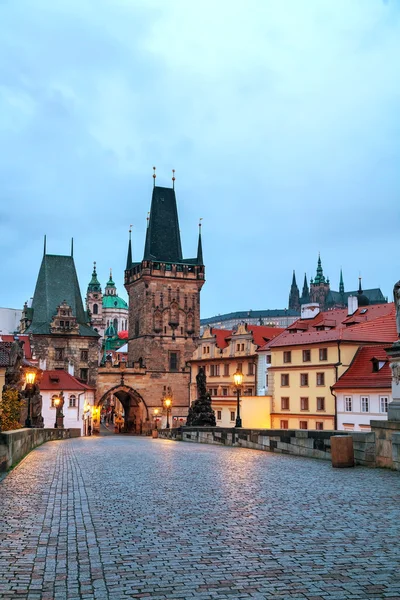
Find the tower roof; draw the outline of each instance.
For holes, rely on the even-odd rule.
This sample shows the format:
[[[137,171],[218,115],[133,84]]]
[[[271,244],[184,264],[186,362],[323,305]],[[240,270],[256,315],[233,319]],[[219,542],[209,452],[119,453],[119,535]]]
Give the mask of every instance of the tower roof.
[[[203,265],[204,264],[203,257],[202,245],[201,228],[201,223],[199,223],[199,234],[198,243],[197,258],[197,262],[199,265]]]
[[[106,285],[107,288],[116,288],[115,283],[112,278],[112,271],[110,268],[110,276],[108,281]]]
[[[101,292],[101,286],[99,281],[97,277],[96,266],[96,262],[94,262],[94,264],[91,281],[89,282],[87,290],[88,293],[93,292]]]
[[[313,283],[316,285],[320,284],[325,283],[325,278],[323,274],[322,264],[321,259],[319,254],[317,266],[316,276]]]
[[[176,198],[174,189],[156,186],[153,189],[149,223],[146,235],[146,241],[144,255],[144,260],[152,260],[170,262],[179,262],[183,261],[178,217]]]
[[[76,317],[81,335],[94,336],[99,336],[88,324],[87,316],[84,310],[81,294],[73,257],[69,256],[49,255],[45,254],[43,257],[36,285],[32,303],[32,321],[26,333],[41,334],[50,334],[50,325],[57,312],[58,306],[64,301],[71,307],[73,315]]]
[[[340,271],[340,275],[339,292],[340,294],[344,294],[344,284],[343,279],[342,268]]]

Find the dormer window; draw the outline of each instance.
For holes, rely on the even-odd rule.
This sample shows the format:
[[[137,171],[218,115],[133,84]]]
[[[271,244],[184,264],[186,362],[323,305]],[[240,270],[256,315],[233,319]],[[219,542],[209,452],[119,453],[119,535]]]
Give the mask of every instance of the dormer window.
[[[375,372],[379,372],[382,368],[385,365],[386,361],[379,360],[375,357],[371,359],[372,365],[372,371]]]

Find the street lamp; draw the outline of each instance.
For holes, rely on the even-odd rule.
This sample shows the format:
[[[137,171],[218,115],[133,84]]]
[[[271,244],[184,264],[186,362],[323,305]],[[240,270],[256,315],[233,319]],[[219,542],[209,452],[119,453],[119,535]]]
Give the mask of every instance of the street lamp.
[[[170,395],[166,395],[164,398],[164,405],[166,409],[167,418],[166,429],[168,429],[170,428],[169,417],[170,412],[172,403],[172,399]]]
[[[30,428],[32,427],[31,414],[31,399],[33,395],[35,379],[36,379],[36,372],[33,368],[25,372],[26,392],[28,399],[28,408],[27,417],[25,423],[25,427]]]
[[[237,369],[233,376],[234,384],[236,388],[237,398],[237,413],[235,427],[240,428],[242,427],[242,421],[240,415],[240,389],[242,385],[243,381],[243,373]]]
[[[56,409],[56,419],[55,421],[54,428],[59,428],[63,429],[64,427],[64,416],[62,408],[63,410],[64,401],[63,392],[61,392],[58,396],[54,397],[53,402],[54,405]]]
[[[158,418],[159,410],[158,408],[154,408],[153,413],[154,416],[155,430],[158,430],[157,424]]]

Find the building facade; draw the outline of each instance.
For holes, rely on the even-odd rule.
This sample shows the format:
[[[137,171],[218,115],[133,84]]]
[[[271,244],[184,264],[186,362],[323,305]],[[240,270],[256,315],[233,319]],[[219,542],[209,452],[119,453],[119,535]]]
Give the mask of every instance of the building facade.
[[[321,312],[317,304],[303,305],[302,318],[290,326],[286,331],[266,345],[263,350],[271,354],[271,365],[268,370],[269,380],[269,392],[272,396],[271,420],[273,428],[294,429],[336,429],[336,411],[335,398],[331,390],[341,376],[349,367],[360,345],[373,344],[387,344],[396,338],[393,304],[374,305],[367,309],[362,307],[349,314],[349,310],[339,309]]]
[[[383,346],[362,346],[357,351],[349,367],[332,388],[336,397],[337,413],[337,426],[338,430],[355,431],[370,431],[370,420],[387,420],[388,405],[392,400],[392,375],[387,354]]]
[[[72,252],[70,256],[48,255],[45,248],[44,254],[39,272],[31,308],[26,303],[23,310],[20,328],[21,332],[29,335],[33,352],[42,370],[65,370],[93,387],[96,383],[99,355],[99,334],[91,327],[88,314],[84,310]]]

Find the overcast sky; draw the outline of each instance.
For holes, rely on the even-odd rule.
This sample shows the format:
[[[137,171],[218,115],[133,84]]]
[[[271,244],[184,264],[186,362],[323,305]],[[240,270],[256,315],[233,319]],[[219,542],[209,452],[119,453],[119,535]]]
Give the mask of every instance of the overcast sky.
[[[171,169],[176,168],[176,188],[184,255],[191,258],[196,252],[198,218],[203,217],[203,238],[207,280],[202,293],[202,317],[237,310],[286,307],[293,268],[301,285],[305,274],[314,277],[319,250],[333,289],[338,289],[339,270],[343,267],[345,290],[354,289],[361,272],[364,288],[380,286],[385,295],[391,296],[393,284],[400,278],[400,0],[0,0],[0,215],[1,275],[0,306],[19,308],[33,293],[43,251],[43,236],[46,232],[48,253],[68,254],[72,235],[75,240],[75,258],[83,295],[90,278],[93,260],[97,260],[99,276],[104,286],[110,266],[122,296],[129,224],[133,224],[134,261],[142,259],[147,212],[150,207],[153,165],[157,166],[157,184],[171,186]]]

